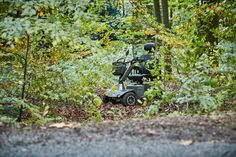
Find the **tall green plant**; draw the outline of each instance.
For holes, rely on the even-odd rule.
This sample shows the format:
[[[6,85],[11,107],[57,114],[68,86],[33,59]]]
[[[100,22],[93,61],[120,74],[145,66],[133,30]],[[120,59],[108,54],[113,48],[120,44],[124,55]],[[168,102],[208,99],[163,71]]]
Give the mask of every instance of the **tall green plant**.
[[[161,87],[165,82],[161,82],[158,84],[154,84],[153,89],[146,94],[151,97],[162,96],[163,99],[156,101],[157,105],[168,103],[187,104],[194,104],[199,111],[208,112],[216,110],[228,100],[234,100],[235,98],[235,75],[232,68],[235,68],[235,56],[233,55],[235,51],[235,34],[234,32],[235,28],[232,24],[235,19],[235,15],[233,15],[234,9],[231,8],[236,5],[234,1],[226,1],[214,4],[204,3],[206,4],[201,5],[195,2],[189,1],[175,3],[174,1],[170,3],[173,9],[174,9],[172,21],[172,27],[171,31],[166,31],[160,28],[161,32],[157,36],[160,40],[164,41],[160,51],[167,52],[166,47],[169,47],[172,54],[173,74],[165,77],[169,79],[169,83],[174,82],[178,84],[180,89],[176,92],[171,91]],[[215,38],[219,40],[219,44],[209,42],[206,34],[211,31]],[[220,15],[218,27],[213,27],[211,22],[215,15]],[[165,93],[160,94],[156,88]]]

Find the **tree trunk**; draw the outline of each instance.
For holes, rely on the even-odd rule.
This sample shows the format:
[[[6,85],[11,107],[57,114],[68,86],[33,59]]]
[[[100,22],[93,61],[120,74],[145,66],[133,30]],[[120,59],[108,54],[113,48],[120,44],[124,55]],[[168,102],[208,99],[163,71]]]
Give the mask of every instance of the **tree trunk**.
[[[210,43],[213,47],[215,43],[218,43],[218,39],[216,38],[211,30],[211,29],[215,29],[219,27],[219,17],[215,12],[213,19],[209,22],[211,22],[210,27],[207,31],[207,35],[206,38],[209,43],[210,41]],[[216,5],[214,4],[219,3],[219,0],[209,0],[206,2],[212,5]]]
[[[173,8],[170,8],[170,20],[169,24],[170,22],[170,27],[171,27],[173,23],[172,24],[173,20],[172,17],[173,19]]]
[[[27,38],[27,48],[26,53],[24,59],[24,68],[23,81],[21,94],[21,98],[24,102],[25,96],[25,89],[27,78],[27,73],[28,61],[28,57],[30,49],[30,47],[29,42],[30,38],[28,34],[26,34]],[[19,116],[17,120],[19,122],[21,122],[22,118],[23,108],[22,104],[20,107]]]
[[[163,24],[164,24],[166,28],[170,28],[169,17],[168,2],[168,0],[162,0],[162,6],[163,20]],[[173,72],[172,71],[171,64],[171,53],[169,50],[167,53],[166,51],[165,58],[165,65],[166,63],[165,68],[165,70],[169,73]]]
[[[153,7],[154,5],[154,14],[158,23],[162,23],[161,17],[160,6],[160,1],[158,0],[153,0],[153,5],[154,3]]]
[[[216,13],[216,15],[214,15],[213,20],[211,22],[211,27],[208,31],[207,29],[207,37],[206,38],[209,43],[210,41],[210,43],[213,47],[215,43],[217,44],[218,43],[218,39],[215,37],[213,33],[210,29],[214,29],[218,27],[219,27],[219,17]]]
[[[162,6],[163,20],[163,24],[164,24],[166,28],[170,28],[169,18],[168,5],[168,0],[162,0]]]
[[[125,4],[124,0],[122,0],[122,4],[123,14],[123,18],[125,15]]]
[[[215,11],[213,17],[210,21],[210,24],[208,29],[206,31],[206,40],[210,43],[211,47],[210,53],[209,55],[213,57],[213,62],[212,62],[213,64],[211,65],[215,66],[219,66],[219,59],[218,55],[215,54],[213,48],[214,50],[214,48],[218,42],[218,38],[214,36],[214,34],[213,30],[219,27],[219,16]],[[211,5],[215,5],[215,4],[219,3],[219,0],[208,0],[207,3]]]

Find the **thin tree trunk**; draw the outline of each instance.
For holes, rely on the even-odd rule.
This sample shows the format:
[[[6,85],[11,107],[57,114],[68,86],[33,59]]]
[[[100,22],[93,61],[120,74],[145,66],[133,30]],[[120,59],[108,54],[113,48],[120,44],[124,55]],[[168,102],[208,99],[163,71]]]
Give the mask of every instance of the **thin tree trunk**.
[[[154,3],[153,7],[154,5],[154,14],[158,23],[162,23],[161,17],[160,6],[160,1],[158,0],[153,0],[153,5]]]
[[[172,26],[173,18],[172,20],[173,16],[173,8],[170,8],[170,23],[169,21],[170,25],[170,28]]]
[[[206,36],[208,42],[209,41],[210,42],[213,47],[215,43],[217,44],[218,43],[218,39],[216,38],[211,30],[207,30],[207,38]],[[219,27],[219,16],[216,14],[215,14],[212,21],[211,20],[211,24],[212,24],[210,29],[215,29]]]
[[[123,14],[123,18],[125,15],[125,4],[124,0],[122,0],[122,4]]]
[[[168,0],[162,0],[162,6],[163,20],[163,24],[164,24],[166,28],[170,28],[169,17],[168,2]],[[171,53],[169,50],[167,53],[166,51],[165,58],[165,64],[166,62],[165,70],[169,73],[173,72],[172,71],[171,64]]]
[[[219,59],[218,55],[215,54],[213,48],[214,50],[215,45],[218,44],[218,38],[214,36],[214,34],[213,30],[218,28],[219,26],[219,15],[215,12],[213,16],[213,18],[210,22],[210,29],[209,27],[206,31],[207,34],[206,39],[211,45],[210,55],[213,56],[213,62],[212,62],[213,64],[218,66],[219,64]],[[207,2],[211,5],[214,5],[220,2],[218,1],[220,0],[211,0]]]
[[[21,99],[24,100],[25,98],[25,89],[27,78],[27,73],[28,61],[28,57],[30,49],[30,46],[29,42],[30,38],[28,34],[26,34],[27,36],[27,48],[26,53],[24,59],[24,69],[23,82],[22,86]],[[21,122],[22,118],[23,108],[22,104],[20,107],[19,116],[17,120],[19,122]]]
[[[207,38],[206,36],[207,41],[208,41],[210,42],[213,47],[215,43],[218,43],[218,39],[216,38],[211,30],[211,29],[215,29],[219,27],[219,15],[215,13],[213,19],[211,21],[211,26],[207,31]],[[211,5],[216,5],[214,4],[219,3],[219,0],[209,0],[211,1],[206,1]]]

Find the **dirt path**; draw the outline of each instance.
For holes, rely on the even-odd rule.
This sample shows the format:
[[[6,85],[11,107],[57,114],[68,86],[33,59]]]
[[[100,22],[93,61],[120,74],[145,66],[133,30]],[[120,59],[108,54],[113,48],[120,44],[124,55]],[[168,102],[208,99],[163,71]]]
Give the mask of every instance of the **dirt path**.
[[[219,115],[214,115],[209,117],[205,116],[181,117],[165,117],[152,119],[136,120],[129,120],[117,122],[111,121],[107,121],[100,123],[94,123],[80,124],[72,123],[64,125],[58,124],[54,124],[49,127],[26,127],[18,129],[0,127],[0,157],[25,157],[29,156],[38,157],[59,157],[66,156],[97,157],[128,157],[132,156],[143,157],[143,156],[154,157],[162,156],[169,157],[196,157],[200,156],[215,157],[232,157],[236,156],[236,113],[226,113]]]

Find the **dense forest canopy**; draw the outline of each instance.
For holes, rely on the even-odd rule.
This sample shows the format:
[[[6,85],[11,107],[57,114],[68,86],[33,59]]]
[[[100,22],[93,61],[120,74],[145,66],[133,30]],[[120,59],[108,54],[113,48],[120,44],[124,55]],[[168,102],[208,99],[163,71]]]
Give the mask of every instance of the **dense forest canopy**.
[[[1,81],[0,86],[0,121],[9,122],[15,122],[19,109],[23,109],[23,115],[24,119],[41,122],[63,118],[54,111],[64,105],[79,105],[87,115],[86,120],[96,120],[101,121],[103,118],[99,109],[102,104],[100,96],[107,88],[113,88],[117,78],[112,75],[112,62],[124,55],[124,51],[133,45],[138,53],[143,53],[142,45],[147,42],[155,42],[157,51],[156,56],[160,62],[152,71],[153,74],[162,75],[159,79],[155,79],[150,90],[145,93],[147,100],[142,104],[147,106],[146,116],[156,115],[164,104],[174,104],[179,107],[190,105],[193,112],[210,112],[218,109],[227,103],[235,106],[236,84],[236,2],[231,0],[134,0],[32,0],[0,0],[0,64],[1,72],[0,77]],[[177,87],[173,91],[169,88],[173,86]]]

